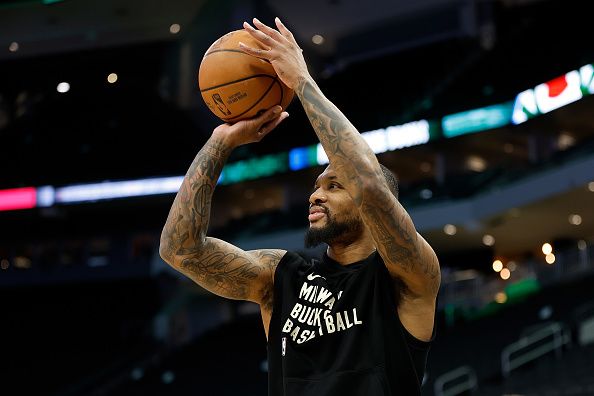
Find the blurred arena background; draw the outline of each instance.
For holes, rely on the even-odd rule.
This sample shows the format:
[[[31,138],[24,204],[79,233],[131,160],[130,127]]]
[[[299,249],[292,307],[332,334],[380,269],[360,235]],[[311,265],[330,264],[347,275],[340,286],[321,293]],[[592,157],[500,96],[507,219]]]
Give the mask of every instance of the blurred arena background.
[[[216,298],[177,274],[158,257],[158,237],[183,174],[218,122],[201,100],[195,77],[204,51],[216,38],[256,16],[268,24],[278,15],[302,43],[311,71],[323,90],[363,133],[381,161],[400,177],[402,202],[441,260],[442,279],[436,325],[438,335],[431,349],[423,389],[423,395],[594,395],[594,45],[591,14],[585,1],[508,0],[492,1],[466,0],[274,0],[228,1],[0,0],[0,395],[239,395],[266,395],[266,342],[256,305]],[[309,192],[326,161],[298,100],[288,108],[292,117],[262,142],[235,151],[215,191],[210,233],[246,248],[284,248],[315,254],[302,248]]]

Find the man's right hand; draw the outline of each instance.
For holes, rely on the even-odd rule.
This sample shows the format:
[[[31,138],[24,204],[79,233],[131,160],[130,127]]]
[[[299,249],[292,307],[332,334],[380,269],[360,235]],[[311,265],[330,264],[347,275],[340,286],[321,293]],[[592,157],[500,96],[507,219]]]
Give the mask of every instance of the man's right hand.
[[[281,123],[285,119],[290,115],[286,112],[283,112],[281,106],[277,105],[267,110],[259,116],[249,119],[239,121],[233,124],[223,124],[214,129],[213,135],[224,140],[226,144],[233,148],[250,143],[258,142]]]

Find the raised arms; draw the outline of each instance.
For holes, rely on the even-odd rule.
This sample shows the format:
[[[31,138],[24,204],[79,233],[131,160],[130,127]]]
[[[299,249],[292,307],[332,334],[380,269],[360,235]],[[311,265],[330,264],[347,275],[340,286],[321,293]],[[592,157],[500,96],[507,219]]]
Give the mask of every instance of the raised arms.
[[[352,124],[348,120],[323,94],[311,78],[301,78],[295,92],[300,99],[313,127],[333,166],[338,178],[355,202],[365,223],[371,232],[378,249],[391,274],[403,280],[410,292],[418,296],[434,298],[438,292],[440,280],[438,260],[432,249],[417,232],[409,215],[389,189],[374,153]]]
[[[409,294],[415,298],[433,303],[439,287],[440,277],[438,261],[434,252],[424,239],[417,233],[410,217],[388,188],[375,155],[356,129],[342,113],[323,94],[309,74],[300,49],[291,32],[276,18],[277,31],[254,19],[256,29],[245,22],[244,27],[255,38],[271,49],[267,50],[254,49],[239,45],[245,52],[270,61],[279,76],[286,85],[294,89],[301,102],[338,178],[358,207],[365,223],[371,232],[380,254],[384,260],[390,273],[406,283]]]
[[[215,129],[211,137],[198,153],[190,167],[175,198],[162,232],[159,251],[162,258],[170,265],[213,293],[227,298],[247,300],[266,305],[271,304],[271,287],[276,266],[284,254],[282,250],[268,250],[246,251],[221,240],[207,236],[213,192],[224,165],[233,149],[243,144],[259,141],[287,117],[288,113],[281,113],[281,107],[277,106],[257,118],[230,125],[224,124]]]

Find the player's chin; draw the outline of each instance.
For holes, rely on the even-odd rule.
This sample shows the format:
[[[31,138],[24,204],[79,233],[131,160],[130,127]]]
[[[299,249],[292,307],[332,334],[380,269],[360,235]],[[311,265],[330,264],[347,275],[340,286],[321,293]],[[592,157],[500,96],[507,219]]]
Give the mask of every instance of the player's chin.
[[[324,217],[317,220],[309,221],[309,224],[310,228],[321,228],[325,226],[325,217]]]

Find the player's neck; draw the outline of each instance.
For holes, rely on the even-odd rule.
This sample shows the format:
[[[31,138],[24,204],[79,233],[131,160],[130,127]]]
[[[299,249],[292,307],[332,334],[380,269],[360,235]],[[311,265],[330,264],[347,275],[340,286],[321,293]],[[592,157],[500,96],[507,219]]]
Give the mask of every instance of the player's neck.
[[[376,250],[373,240],[359,240],[347,245],[340,244],[328,246],[327,253],[330,258],[342,265],[348,265],[362,260],[366,258]]]

